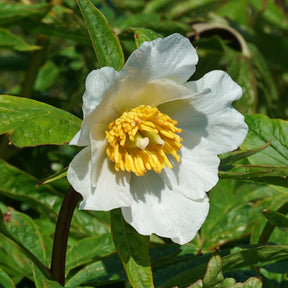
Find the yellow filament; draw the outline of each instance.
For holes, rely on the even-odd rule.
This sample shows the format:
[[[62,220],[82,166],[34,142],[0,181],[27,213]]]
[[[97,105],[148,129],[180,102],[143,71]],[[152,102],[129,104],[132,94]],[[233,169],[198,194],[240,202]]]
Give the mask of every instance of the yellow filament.
[[[106,138],[108,145],[106,152],[108,158],[115,163],[115,171],[121,170],[135,173],[138,176],[142,176],[149,170],[153,170],[159,174],[165,166],[172,168],[173,167],[166,154],[171,154],[180,163],[180,158],[177,152],[181,149],[182,138],[174,133],[180,133],[183,131],[177,127],[177,121],[172,119],[167,115],[160,112],[157,108],[143,105],[141,105],[124,113],[118,118],[109,124],[106,133]],[[147,145],[147,137],[149,141]]]

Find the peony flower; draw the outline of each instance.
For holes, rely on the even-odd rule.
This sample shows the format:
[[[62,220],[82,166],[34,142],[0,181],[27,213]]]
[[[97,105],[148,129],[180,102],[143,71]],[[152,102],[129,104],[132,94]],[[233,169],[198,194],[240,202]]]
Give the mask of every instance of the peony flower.
[[[120,207],[125,220],[129,223],[142,235],[150,235],[154,233],[160,236],[171,238],[175,243],[183,244],[192,240],[206,218],[209,208],[207,193],[218,181],[219,154],[236,149],[243,141],[247,133],[247,126],[244,122],[244,117],[232,107],[231,103],[241,97],[242,90],[224,71],[212,71],[197,81],[187,81],[194,72],[198,59],[196,51],[188,39],[178,34],[174,34],[166,38],[143,43],[128,59],[123,69],[119,73],[109,66],[91,72],[86,79],[86,90],[83,97],[83,109],[84,117],[81,128],[69,144],[85,147],[73,159],[68,170],[68,179],[72,186],[84,197],[80,205],[80,209],[105,211]]]

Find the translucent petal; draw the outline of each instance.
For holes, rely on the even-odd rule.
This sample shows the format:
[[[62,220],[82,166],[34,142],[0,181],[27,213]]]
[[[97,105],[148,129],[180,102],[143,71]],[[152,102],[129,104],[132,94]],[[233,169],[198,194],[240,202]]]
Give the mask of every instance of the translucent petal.
[[[209,201],[207,195],[202,199],[197,201],[189,199],[182,194],[174,190],[170,190],[160,177],[154,172],[150,172],[141,177],[133,176],[131,180],[131,191],[133,199],[131,207],[125,207],[121,209],[125,220],[133,226],[140,234],[147,235],[154,233],[160,236],[170,238],[175,242],[183,245],[193,239],[205,220],[209,209]]]
[[[103,210],[105,211],[117,208],[131,205],[131,198],[129,182],[130,178],[126,173],[114,173],[114,169],[111,164],[107,159],[104,154],[101,160],[99,156],[99,160],[102,165],[101,170],[98,172],[97,183],[96,187],[93,187],[91,181],[91,147],[89,146],[81,150],[74,158],[70,164],[67,175],[68,180],[75,190],[81,194],[84,200],[80,204],[80,209],[91,210]]]
[[[167,79],[158,79],[148,82],[150,83],[145,83],[140,87],[131,87],[131,83],[128,83],[123,82],[115,97],[113,102],[116,109],[120,112],[131,109],[140,105],[148,105],[152,107],[156,107],[160,104],[178,99],[192,98],[191,91],[181,84],[171,80]],[[127,83],[129,86],[126,86]]]
[[[173,34],[163,39],[159,38],[153,41],[143,43],[138,49],[133,52],[127,61],[123,69],[123,71],[127,72],[130,76],[134,75],[138,79],[144,79],[148,82],[156,79],[167,78],[180,83],[183,83],[187,81],[195,71],[198,60],[197,52],[188,39],[179,34]]]
[[[115,96],[114,102],[116,107],[118,107],[118,111],[122,112],[123,108],[123,105],[128,105],[128,109],[141,104],[147,104],[149,100],[152,105],[157,105],[164,102],[161,99],[163,92],[157,101],[157,97],[153,97],[140,89],[145,89],[145,85],[149,85],[146,89],[151,89],[152,84],[154,87],[154,92],[156,88],[153,84],[155,80],[164,81],[165,78],[167,85],[172,85],[171,83],[175,83],[173,89],[175,90],[175,84],[182,84],[188,80],[195,70],[195,66],[199,60],[195,49],[187,38],[182,36],[179,34],[174,34],[163,39],[159,39],[149,42],[144,42],[138,49],[134,51],[128,59],[122,71],[123,76],[119,90]],[[142,95],[148,96],[147,101]],[[170,95],[167,100],[168,101],[172,100]],[[146,103],[140,103],[143,99]],[[164,84],[160,83],[161,89]],[[183,86],[180,90],[184,90]],[[176,95],[172,97],[177,97]]]
[[[189,131],[184,130],[181,134],[182,138],[183,138],[182,147],[180,151],[180,164],[171,157],[170,161],[172,161],[173,169],[166,167],[160,175],[169,187],[191,199],[196,200],[202,199],[206,197],[206,193],[213,187],[215,186],[218,181],[218,173],[219,159],[216,154],[215,151],[210,148],[209,143],[205,138],[200,138],[200,139]]]
[[[234,150],[243,142],[247,134],[248,128],[244,120],[244,116],[233,108],[231,103],[241,97],[242,93],[241,87],[232,80],[228,74],[223,71],[213,71],[206,74],[198,81],[189,82],[185,85],[195,96],[198,91],[207,91],[207,92],[187,100],[170,102],[162,105],[159,108],[160,111],[167,114],[172,118],[178,121],[178,127],[188,129],[194,134],[206,138],[209,142],[212,149],[218,154]]]
[[[85,92],[83,96],[83,107],[84,117],[90,115],[99,104],[102,100],[106,92],[118,81],[121,76],[119,72],[115,71],[113,67],[103,67],[103,68],[96,70],[91,71],[87,76],[85,84],[86,88]]]

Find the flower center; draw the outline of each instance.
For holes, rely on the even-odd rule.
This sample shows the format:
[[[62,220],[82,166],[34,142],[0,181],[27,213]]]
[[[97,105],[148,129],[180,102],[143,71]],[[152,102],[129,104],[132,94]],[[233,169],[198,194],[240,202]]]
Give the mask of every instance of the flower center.
[[[172,119],[167,115],[160,112],[157,108],[153,108],[149,106],[141,105],[132,109],[128,112],[124,112],[121,116],[114,121],[110,123],[106,132],[106,139],[108,142],[108,146],[106,150],[107,157],[114,162],[116,171],[122,170],[123,171],[133,172],[138,176],[142,176],[149,170],[153,170],[159,174],[166,164],[169,168],[173,167],[166,154],[171,154],[180,163],[180,159],[177,153],[182,146],[181,144],[182,138],[174,133],[181,133],[182,129],[176,127],[177,121]]]

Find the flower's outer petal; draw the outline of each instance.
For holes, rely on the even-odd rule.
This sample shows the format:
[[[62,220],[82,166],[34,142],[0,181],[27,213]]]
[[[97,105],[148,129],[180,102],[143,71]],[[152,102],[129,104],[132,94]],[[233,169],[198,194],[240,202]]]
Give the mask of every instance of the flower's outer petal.
[[[129,180],[126,173],[120,172],[116,174],[109,160],[103,154],[103,159],[99,159],[102,163],[101,171],[99,173],[96,187],[93,187],[91,181],[91,147],[89,146],[81,150],[74,158],[70,164],[67,174],[68,180],[75,190],[81,194],[84,200],[80,204],[80,209],[91,210],[100,210],[107,211],[115,208],[129,206],[131,203],[130,187],[128,182]]]
[[[207,116],[208,120],[207,130],[208,134],[208,139],[213,149],[219,154],[234,150],[244,141],[248,131],[248,127],[244,121],[244,116],[233,108],[231,104],[242,96],[242,90],[240,86],[232,80],[230,76],[225,71],[211,71],[197,81],[188,83],[187,85],[191,90],[192,92],[201,91],[206,88],[211,89],[211,92],[194,99],[192,103],[195,108]]]
[[[224,153],[236,149],[244,140],[247,135],[248,127],[244,121],[244,116],[233,108],[231,103],[241,97],[242,93],[241,87],[233,81],[227,73],[223,71],[213,71],[206,74],[199,80],[189,82],[185,85],[192,93],[196,95],[197,91],[207,91],[207,93],[195,97],[190,100],[176,101],[161,105],[160,111],[167,114],[173,119],[177,120],[180,128],[189,129],[193,134],[207,138],[210,143],[211,148],[218,154]]]
[[[87,137],[83,137],[82,142],[80,141],[81,131],[82,130],[79,130],[72,139],[69,143],[71,145],[86,146],[89,144],[89,139]],[[84,145],[81,145],[82,144]]]
[[[209,143],[205,138],[200,138],[196,137],[189,131],[183,130],[181,137],[183,138],[182,147],[179,154],[181,159],[179,164],[172,156],[170,160],[173,166],[173,169],[166,167],[159,175],[172,190],[176,190],[175,189],[187,197],[194,200],[199,200],[205,198],[208,191],[218,183],[218,173],[219,159],[216,154],[215,151],[210,148]]]
[[[134,175],[131,178],[131,191],[133,198],[132,206],[122,208],[123,215],[126,221],[130,224],[142,235],[150,235],[154,233],[162,237],[170,238],[175,242],[179,244],[184,244],[192,240],[205,220],[209,209],[209,201],[207,195],[202,199],[197,201],[189,199],[177,191],[169,189],[158,175],[153,172],[147,172],[144,176],[138,177]]]
[[[142,87],[141,87],[134,90],[130,87],[125,87],[126,83],[123,82],[113,102],[115,107],[120,114],[123,111],[131,109],[140,105],[148,105],[152,107],[156,107],[160,104],[178,99],[184,99],[193,97],[195,95],[191,95],[191,91],[183,85],[171,80],[167,79],[158,79],[151,81]]]
[[[73,138],[70,143],[72,145],[85,146],[89,145],[89,141],[90,127],[95,123],[109,123],[113,118],[117,117],[116,111],[112,104],[113,94],[117,88],[118,81],[121,77],[121,73],[116,71],[111,67],[103,67],[103,68],[96,70],[90,72],[86,79],[86,89],[83,96],[83,112],[84,116],[80,131]]]
[[[123,74],[121,80],[118,93],[115,96],[114,103],[115,107],[118,107],[118,112],[123,108],[123,104],[128,105],[132,100],[134,107],[142,104],[143,97],[138,96],[140,90],[148,84],[149,82],[161,79],[166,79],[179,84],[182,84],[187,81],[194,72],[198,59],[197,52],[188,39],[178,34],[173,34],[161,40],[160,38],[150,42],[145,42],[136,50],[130,56],[121,72]],[[145,104],[149,102],[146,100]]]
[[[105,93],[118,81],[121,76],[119,72],[115,71],[115,69],[111,67],[103,67],[103,68],[96,70],[91,71],[88,75],[86,79],[86,83],[85,84],[86,88],[85,92],[83,96],[83,108],[84,118],[92,113],[98,105],[102,100]]]
[[[190,42],[189,39],[179,34],[173,34],[163,39],[159,38],[153,41],[143,43],[138,49],[134,51],[128,59],[122,71],[127,71],[132,76],[135,72],[139,73],[136,78],[144,79],[148,82],[156,79],[167,78],[180,83],[183,83],[187,81],[195,71],[198,60],[197,52]]]
[[[104,126],[100,124],[96,124],[91,127],[90,134],[91,156],[91,183],[93,187],[96,187],[97,185],[99,174],[101,171],[104,159],[105,159],[104,154],[106,157],[107,140],[103,139],[103,135],[105,135],[105,133]]]

